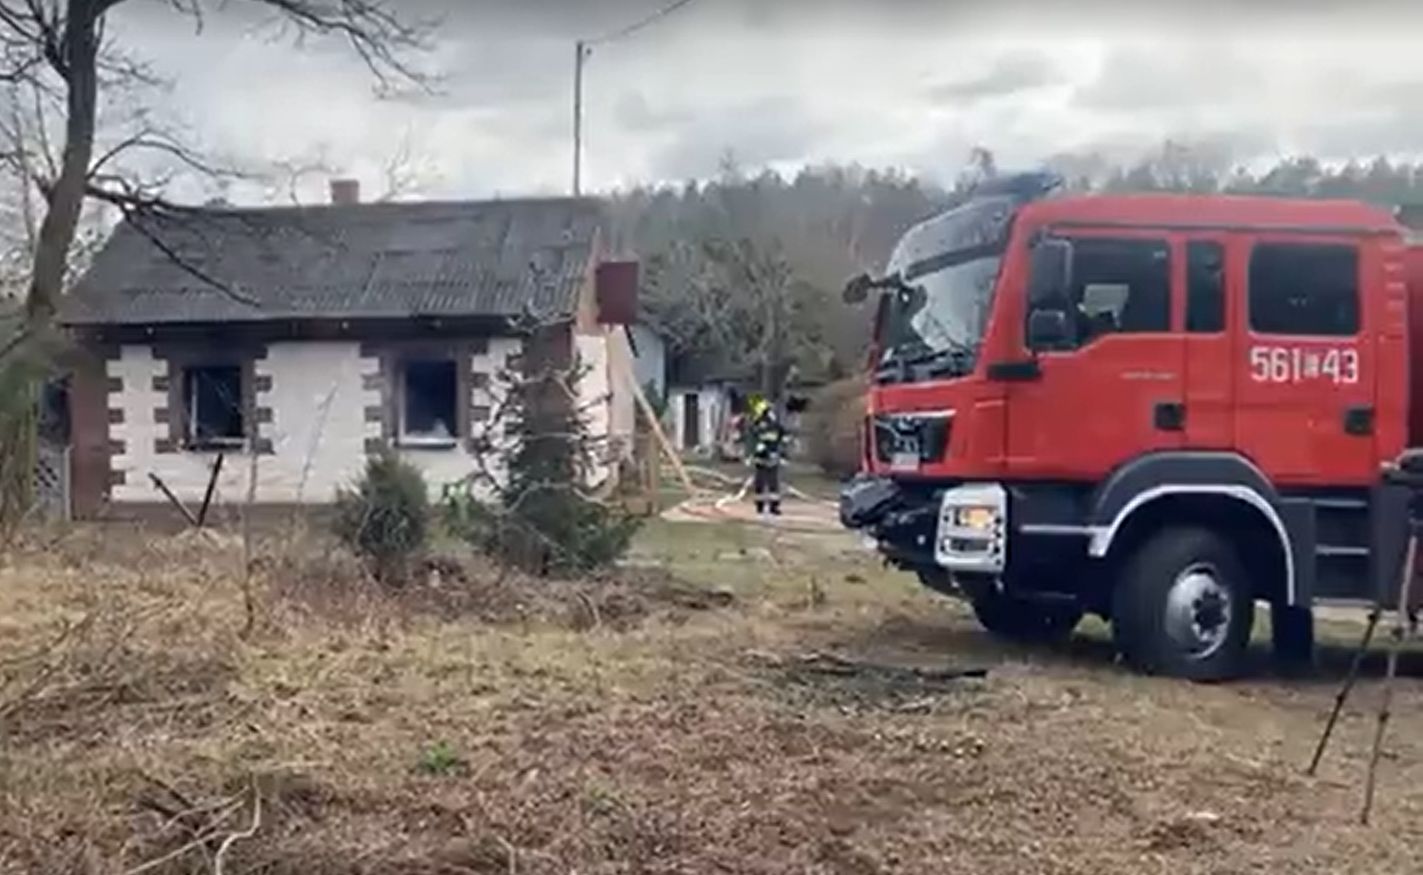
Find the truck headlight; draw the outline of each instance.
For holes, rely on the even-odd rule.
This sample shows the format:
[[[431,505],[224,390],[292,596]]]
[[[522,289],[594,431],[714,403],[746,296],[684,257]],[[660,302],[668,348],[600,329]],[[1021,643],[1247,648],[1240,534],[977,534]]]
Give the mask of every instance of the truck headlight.
[[[997,520],[997,509],[989,506],[961,506],[953,509],[953,517],[952,525],[957,528],[982,532],[986,534],[992,532]]]
[[[999,483],[967,483],[946,490],[942,495],[935,544],[935,562],[941,567],[954,571],[987,574],[1001,574],[1006,567],[1007,542],[1009,509],[1007,492]]]

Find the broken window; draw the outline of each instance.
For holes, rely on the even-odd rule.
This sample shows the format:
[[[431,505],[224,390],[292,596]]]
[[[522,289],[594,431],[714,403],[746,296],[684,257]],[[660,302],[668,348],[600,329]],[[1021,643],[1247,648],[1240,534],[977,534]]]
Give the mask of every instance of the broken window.
[[[242,368],[238,365],[187,366],[183,371],[184,435],[188,445],[196,447],[242,445],[246,434],[242,388]]]
[[[448,360],[411,360],[404,363],[402,371],[401,438],[418,442],[452,442],[458,437],[457,418],[458,379],[455,362]]]

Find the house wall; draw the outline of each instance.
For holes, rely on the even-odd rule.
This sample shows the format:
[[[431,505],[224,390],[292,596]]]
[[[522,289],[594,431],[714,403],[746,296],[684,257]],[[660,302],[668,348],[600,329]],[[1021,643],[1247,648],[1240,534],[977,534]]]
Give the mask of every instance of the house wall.
[[[256,500],[260,503],[328,503],[340,488],[359,477],[367,453],[383,443],[383,423],[370,412],[383,410],[381,360],[355,341],[298,341],[266,343],[254,363],[256,421],[258,444]],[[190,451],[173,445],[167,418],[171,380],[168,361],[156,355],[152,345],[124,344],[106,364],[108,421],[109,500],[113,505],[148,504],[165,500],[148,477],[153,472],[190,507],[201,501],[217,453]],[[465,477],[476,468],[475,441],[462,440],[450,448],[399,448],[399,453],[423,471],[434,499],[443,485]],[[490,383],[472,389],[471,405],[486,410],[495,409],[503,391],[495,375],[523,346],[516,338],[492,338],[470,361],[471,372],[491,374]],[[227,453],[215,500],[227,504],[245,502],[252,457],[246,450]],[[474,436],[493,428],[494,422],[480,422]],[[502,474],[502,459],[495,453],[493,470]],[[490,435],[495,447],[508,445],[501,436]]]
[[[659,396],[666,392],[667,385],[666,374],[667,368],[666,347],[662,338],[646,326],[634,325],[631,330],[636,347],[636,354],[634,360],[634,370],[639,386],[646,387],[651,383]]]
[[[578,404],[587,433],[594,441],[594,449],[600,456],[600,462],[611,461],[614,447],[608,442],[616,436],[612,429],[614,399],[611,391],[609,349],[607,338],[596,334],[576,334],[575,344],[580,377],[577,388],[579,397]],[[592,479],[601,482],[610,472],[609,464],[598,464],[592,472]]]
[[[730,406],[727,394],[718,387],[684,387],[673,386],[668,389],[668,411],[667,416],[672,432],[669,437],[674,447],[685,452],[711,452],[725,429],[730,417]],[[686,398],[690,394],[698,397],[699,435],[695,445],[689,445],[686,439]]]

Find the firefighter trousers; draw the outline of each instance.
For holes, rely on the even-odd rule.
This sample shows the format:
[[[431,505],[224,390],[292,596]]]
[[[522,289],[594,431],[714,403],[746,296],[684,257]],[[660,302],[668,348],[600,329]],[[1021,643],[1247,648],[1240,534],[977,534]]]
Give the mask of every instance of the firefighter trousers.
[[[753,481],[756,510],[758,514],[769,512],[773,515],[780,515],[781,498],[779,490],[780,480],[780,464],[765,464],[757,463],[754,467],[754,481]]]

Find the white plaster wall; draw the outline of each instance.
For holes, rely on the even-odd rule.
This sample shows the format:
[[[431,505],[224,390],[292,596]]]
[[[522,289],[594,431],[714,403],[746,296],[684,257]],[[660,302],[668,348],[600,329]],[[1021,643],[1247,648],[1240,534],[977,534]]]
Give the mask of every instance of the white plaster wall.
[[[257,400],[273,410],[273,422],[261,426],[261,436],[272,440],[273,455],[258,457],[259,501],[322,503],[334,500],[338,488],[349,485],[359,477],[364,465],[365,406],[380,404],[379,389],[364,389],[363,375],[379,372],[378,360],[361,356],[358,342],[294,342],[269,344],[266,358],[256,361],[256,374],[271,376],[271,391]]]
[[[363,390],[362,374],[376,369],[375,361],[360,358],[357,342],[294,342],[269,344],[266,357],[255,362],[255,375],[272,377],[272,390],[256,394],[256,405],[272,409],[272,422],[258,425],[258,436],[271,440],[273,452],[257,456],[257,500],[261,502],[330,502],[338,487],[355,479],[364,463],[364,406],[379,402],[379,392]],[[124,471],[124,484],[113,487],[113,502],[146,502],[164,500],[148,476],[155,472],[177,496],[189,504],[201,501],[217,452],[156,452],[155,440],[169,436],[169,425],[155,423],[154,410],[167,405],[167,393],[152,390],[153,377],[167,374],[167,363],[154,359],[148,346],[124,346],[118,360],[109,362],[109,375],[123,377],[123,392],[108,404],[124,409],[124,423],[110,425],[110,439],[123,441],[124,452],[112,458],[112,468]],[[217,487],[216,500],[227,505],[246,501],[252,456],[245,451],[228,451]]]
[[[710,451],[715,445],[724,428],[728,418],[728,402],[724,392],[713,387],[671,387],[669,391],[669,416],[673,433],[670,437],[674,446],[683,451],[703,450]],[[685,441],[685,398],[688,394],[698,396],[700,426],[698,432],[697,446],[688,446]]]
[[[111,455],[110,470],[124,474],[124,482],[111,487],[111,502],[163,500],[148,478],[150,470],[167,479],[173,468],[158,466],[154,445],[155,439],[167,437],[169,426],[155,422],[154,410],[167,404],[167,393],[153,390],[153,378],[167,374],[167,362],[153,359],[150,347],[143,345],[126,345],[121,347],[119,356],[107,362],[107,376],[122,379],[122,391],[108,394],[108,408],[123,410],[123,422],[108,424],[109,442],[121,442],[122,451]],[[168,484],[181,496],[186,496],[180,486],[205,472],[200,462],[193,459],[190,470],[182,470],[174,482]]]
[[[633,387],[630,382],[637,379],[636,362],[625,332],[618,327],[608,333],[609,423],[610,433],[621,443],[624,456],[630,458],[632,449],[631,442],[635,428],[636,404]]]
[[[601,334],[593,335],[575,334],[575,347],[579,372],[578,403],[588,436],[593,439],[593,447],[599,458],[589,474],[593,482],[600,482],[609,474],[610,444],[612,417],[612,400],[610,396],[609,343]]]
[[[364,408],[380,404],[379,389],[366,389],[366,377],[380,374],[377,358],[360,356],[360,344],[348,341],[272,343],[265,358],[255,362],[255,374],[271,376],[271,391],[257,394],[256,405],[272,408],[272,422],[259,425],[259,437],[270,439],[273,452],[257,457],[257,501],[267,503],[329,503],[340,488],[356,481],[365,465],[365,439],[381,437],[381,424],[365,422]],[[147,345],[123,346],[118,358],[107,363],[109,376],[123,379],[123,391],[109,394],[109,407],[124,410],[124,422],[109,425],[109,439],[123,443],[123,452],[111,457],[112,470],[124,472],[124,482],[111,488],[114,503],[163,501],[148,475],[153,471],[190,507],[201,501],[216,453],[182,451],[160,454],[155,451],[155,440],[169,436],[169,425],[155,423],[154,410],[167,405],[167,393],[152,390],[153,377],[167,374],[167,363],[153,358]],[[399,449],[400,454],[423,471],[433,500],[439,497],[442,485],[463,479],[478,467],[465,442],[451,449]],[[473,389],[472,403],[496,410],[506,391],[496,377],[510,355],[522,350],[518,338],[493,338],[487,352],[473,357],[473,369],[491,374],[490,387]],[[216,500],[228,505],[246,501],[251,458],[246,452],[228,452],[218,484]],[[475,436],[489,432],[496,451],[488,461],[494,476],[503,476],[503,452],[510,443],[494,423],[473,423]]]

